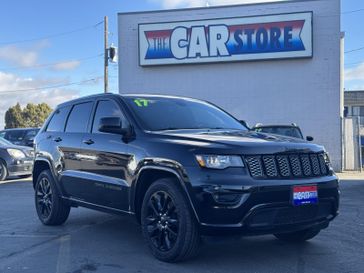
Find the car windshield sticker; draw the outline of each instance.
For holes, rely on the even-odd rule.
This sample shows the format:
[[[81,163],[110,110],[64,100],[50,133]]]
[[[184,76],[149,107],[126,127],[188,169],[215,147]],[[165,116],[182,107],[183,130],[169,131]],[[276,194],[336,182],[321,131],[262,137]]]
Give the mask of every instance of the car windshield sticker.
[[[140,107],[148,107],[149,103],[149,101],[145,99],[135,99],[134,101],[137,106]]]

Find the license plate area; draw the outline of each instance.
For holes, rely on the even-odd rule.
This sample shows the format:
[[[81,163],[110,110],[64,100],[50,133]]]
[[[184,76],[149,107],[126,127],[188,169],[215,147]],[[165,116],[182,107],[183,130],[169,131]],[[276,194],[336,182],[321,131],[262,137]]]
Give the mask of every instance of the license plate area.
[[[294,186],[292,192],[292,199],[293,205],[298,206],[310,204],[317,204],[318,202],[318,194],[317,185],[308,185],[306,186]]]

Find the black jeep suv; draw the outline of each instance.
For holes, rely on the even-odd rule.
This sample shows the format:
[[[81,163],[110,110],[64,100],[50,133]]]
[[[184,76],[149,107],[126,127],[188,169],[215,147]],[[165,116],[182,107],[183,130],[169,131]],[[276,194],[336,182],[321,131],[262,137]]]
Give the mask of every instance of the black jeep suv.
[[[81,206],[112,213],[126,213],[134,215],[141,224],[143,234],[154,256],[163,261],[173,262],[183,260],[196,254],[201,235],[238,234],[248,235],[273,234],[279,239],[291,241],[303,241],[313,238],[337,216],[339,201],[338,180],[331,167],[329,159],[323,147],[298,139],[249,131],[238,120],[212,104],[194,99],[154,95],[126,95],[104,94],[79,99],[59,105],[47,121],[35,139],[35,159],[33,175],[36,209],[41,222],[47,225],[59,225],[65,222],[72,207]]]

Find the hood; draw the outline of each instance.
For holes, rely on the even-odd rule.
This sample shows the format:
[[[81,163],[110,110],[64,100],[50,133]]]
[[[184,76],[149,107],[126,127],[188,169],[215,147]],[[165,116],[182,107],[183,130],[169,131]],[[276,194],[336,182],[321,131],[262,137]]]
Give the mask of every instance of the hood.
[[[34,149],[30,147],[17,145],[13,144],[8,145],[4,145],[0,144],[0,148],[3,149],[17,149],[23,151],[26,155],[28,157],[33,157],[34,155]]]
[[[156,133],[166,141],[188,145],[192,145],[209,148],[209,147],[226,149],[239,151],[239,153],[252,154],[266,154],[288,152],[320,152],[325,151],[323,147],[306,141],[301,139],[278,135],[259,133],[251,131],[227,130],[175,130],[173,131],[164,131]]]

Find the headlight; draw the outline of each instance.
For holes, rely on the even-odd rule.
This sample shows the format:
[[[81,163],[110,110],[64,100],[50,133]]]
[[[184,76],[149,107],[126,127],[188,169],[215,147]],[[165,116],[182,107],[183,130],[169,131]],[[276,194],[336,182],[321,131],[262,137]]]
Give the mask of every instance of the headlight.
[[[330,171],[333,171],[333,169],[329,156],[327,152],[325,152],[324,155],[325,164],[327,165]]]
[[[324,155],[324,159],[326,164],[330,164],[331,163],[330,160],[329,156],[327,152],[325,152]]]
[[[21,150],[15,149],[7,149],[7,151],[11,157],[15,158],[16,159],[21,159],[26,157],[26,156]]]
[[[240,156],[228,155],[196,155],[196,159],[200,167],[206,168],[217,169],[225,169],[229,167],[244,167],[244,165],[241,157]]]

